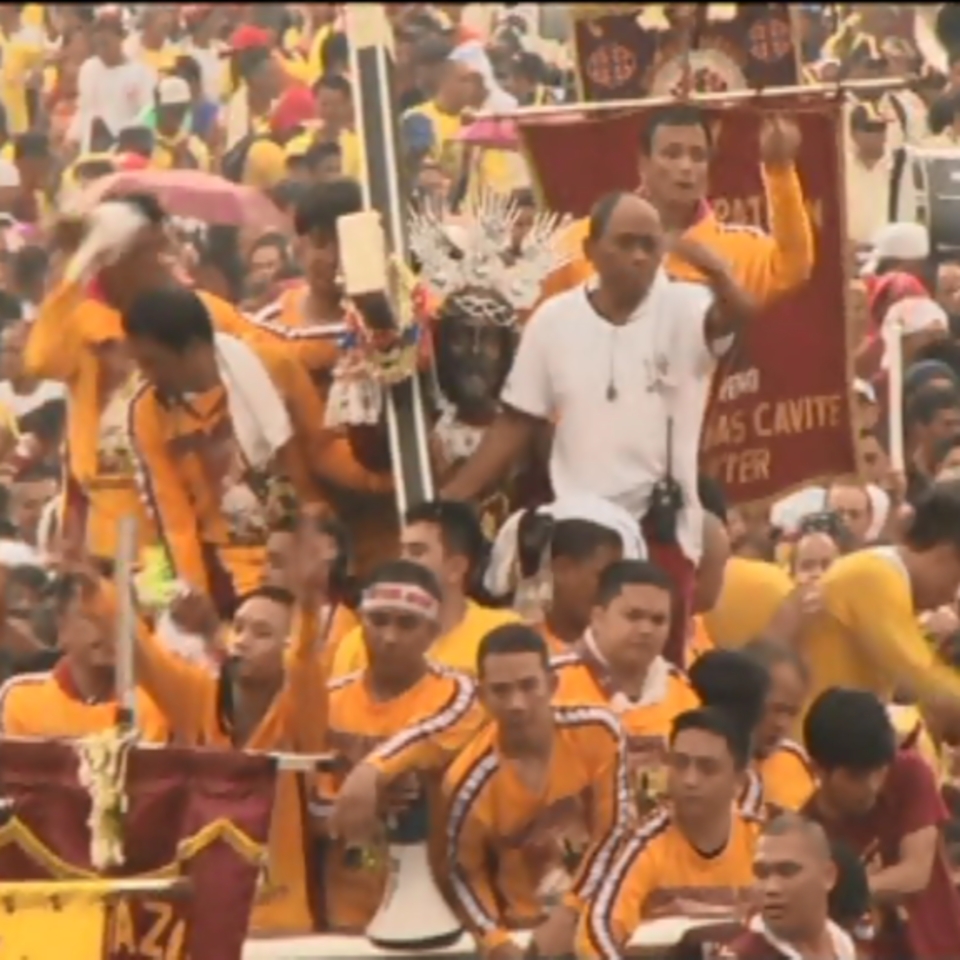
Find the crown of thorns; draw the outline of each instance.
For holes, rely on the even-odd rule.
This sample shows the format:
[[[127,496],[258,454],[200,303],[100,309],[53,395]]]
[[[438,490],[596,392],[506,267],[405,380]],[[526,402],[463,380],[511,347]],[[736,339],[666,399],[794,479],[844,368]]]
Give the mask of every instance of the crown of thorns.
[[[420,265],[420,279],[433,294],[443,301],[457,293],[460,309],[470,307],[470,315],[486,317],[497,323],[513,323],[516,316],[504,316],[503,302],[517,312],[531,309],[540,298],[542,284],[548,275],[569,261],[570,256],[562,252],[558,240],[566,220],[555,214],[537,213],[518,250],[511,252],[513,232],[521,213],[521,206],[502,195],[484,191],[469,207],[464,217],[452,217],[447,209],[426,209],[415,214],[410,222],[409,246]],[[498,296],[488,297],[481,295],[484,290],[495,291]]]

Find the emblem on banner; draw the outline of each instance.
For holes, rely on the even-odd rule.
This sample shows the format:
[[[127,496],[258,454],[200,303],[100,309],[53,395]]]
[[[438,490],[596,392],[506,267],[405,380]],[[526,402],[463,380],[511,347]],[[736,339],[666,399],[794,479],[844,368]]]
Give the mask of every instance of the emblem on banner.
[[[773,16],[759,18],[750,28],[747,35],[750,56],[758,61],[769,64],[780,60],[791,53],[793,46],[791,26],[783,19]]]
[[[740,89],[747,85],[744,74],[740,67],[735,53],[724,49],[724,43],[717,41],[687,53],[673,53],[653,68],[648,86],[652,96],[682,96],[690,92],[723,92]]]
[[[586,73],[591,82],[606,89],[614,89],[624,86],[634,77],[637,71],[637,59],[628,47],[615,42],[607,42],[598,47],[587,59],[585,66]]]

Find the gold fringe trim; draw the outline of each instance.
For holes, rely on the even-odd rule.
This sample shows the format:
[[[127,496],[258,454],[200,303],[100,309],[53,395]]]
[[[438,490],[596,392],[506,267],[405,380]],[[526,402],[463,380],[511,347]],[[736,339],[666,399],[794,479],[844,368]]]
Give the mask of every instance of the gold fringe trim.
[[[176,860],[153,871],[135,875],[140,879],[165,879],[178,876],[184,863],[218,840],[225,842],[243,859],[254,865],[262,865],[267,847],[253,840],[226,818],[219,818],[178,844]],[[103,880],[102,876],[93,871],[78,867],[62,859],[45,844],[18,818],[14,817],[0,828],[0,850],[9,846],[16,847],[54,880]]]

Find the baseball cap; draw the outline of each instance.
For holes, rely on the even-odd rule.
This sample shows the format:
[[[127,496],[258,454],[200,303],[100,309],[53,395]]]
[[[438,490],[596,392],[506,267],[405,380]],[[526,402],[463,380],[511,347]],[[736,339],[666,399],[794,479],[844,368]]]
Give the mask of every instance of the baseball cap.
[[[884,225],[873,237],[871,250],[861,270],[861,275],[866,276],[875,273],[880,263],[885,260],[917,261],[926,259],[930,253],[930,241],[928,229],[921,224],[910,222],[897,222]]]
[[[271,44],[271,38],[268,32],[258,27],[250,25],[243,25],[235,30],[231,36],[229,46],[231,52],[240,52],[251,49],[260,48],[269,48]]]
[[[180,106],[190,104],[192,99],[189,85],[186,80],[178,76],[168,76],[160,79],[156,87],[157,103],[162,106]]]

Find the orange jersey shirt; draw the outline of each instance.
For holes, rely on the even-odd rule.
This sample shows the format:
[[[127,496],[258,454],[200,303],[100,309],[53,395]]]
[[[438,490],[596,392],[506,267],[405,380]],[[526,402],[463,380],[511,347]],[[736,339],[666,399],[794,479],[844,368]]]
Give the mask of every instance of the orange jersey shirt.
[[[142,626],[138,632],[137,659],[138,676],[167,715],[177,736],[188,744],[223,749],[234,748],[230,713],[223,708],[225,678],[176,656]],[[250,921],[250,931],[291,934],[311,932],[313,920],[308,897],[303,805],[300,775],[288,771],[279,773],[269,836],[269,854],[264,881],[259,888]],[[315,615],[300,615],[300,630],[286,656],[287,680],[243,748],[255,751],[275,751],[317,754],[324,750],[327,709],[326,685],[319,656],[311,649],[318,629]]]
[[[813,231],[805,205],[802,188],[795,167],[766,168],[764,174],[771,230],[770,234],[746,225],[720,222],[709,208],[685,233],[683,237],[703,244],[726,260],[737,282],[760,303],[768,302],[802,284],[810,277],[814,263]],[[592,276],[593,270],[581,251],[588,232],[589,219],[585,218],[571,225],[561,241],[573,259],[549,277],[544,287],[546,297],[568,290]],[[702,279],[692,268],[668,254],[664,260],[665,270],[677,279],[690,280]]]
[[[50,672],[25,674],[10,678],[0,688],[0,736],[34,738],[79,738],[107,730],[116,725],[117,701],[88,702],[83,699],[72,680],[67,664],[61,660]],[[166,743],[170,738],[170,730],[166,718],[152,698],[142,690],[138,688],[136,702],[137,727],[143,740],[154,743]]]
[[[554,706],[555,738],[546,785],[535,794],[522,782],[512,761],[499,753],[497,724],[487,724],[448,768],[443,786],[447,812],[446,860],[452,892],[465,920],[486,952],[508,941],[508,929],[532,927],[560,900],[577,909],[591,897],[614,859],[615,851],[632,819],[623,734],[615,715],[600,706]]]
[[[802,746],[792,740],[784,739],[770,755],[755,764],[762,782],[765,807],[771,810],[783,810],[796,811],[801,809],[816,789],[816,783],[811,763]]]
[[[555,703],[595,703],[611,709],[619,718],[625,732],[630,782],[638,809],[644,811],[662,796],[664,765],[673,720],[679,714],[699,706],[699,701],[685,674],[660,657],[655,659],[649,669],[643,693],[637,700],[631,700],[617,691],[609,671],[586,646],[581,644],[578,650],[553,658],[551,663],[558,680]]]
[[[334,798],[348,771],[378,748],[387,744],[386,758],[402,746],[404,737],[418,737],[423,727],[429,727],[434,740],[448,735],[463,743],[482,721],[475,707],[474,681],[464,675],[429,663],[425,675],[408,690],[386,702],[373,697],[365,669],[329,683],[328,749],[344,761],[337,774],[320,777],[317,806],[311,810],[322,816]],[[350,862],[346,848],[340,842],[331,841],[325,855],[323,888],[326,899],[326,920],[331,930],[345,932],[360,933],[374,916],[382,899],[387,872],[381,857],[376,864]],[[415,786],[416,771],[409,770],[403,780]]]
[[[670,915],[683,915],[697,908],[717,909],[719,921],[741,906],[746,906],[754,882],[753,855],[759,832],[759,824],[738,814],[733,815],[731,834],[722,852],[704,855],[689,842],[665,809],[650,815],[635,831],[608,872],[595,897],[581,917],[576,938],[576,957],[618,960],[623,956],[623,949],[642,921]]]

